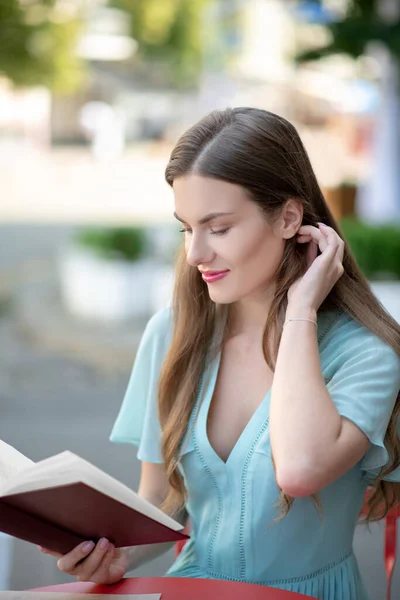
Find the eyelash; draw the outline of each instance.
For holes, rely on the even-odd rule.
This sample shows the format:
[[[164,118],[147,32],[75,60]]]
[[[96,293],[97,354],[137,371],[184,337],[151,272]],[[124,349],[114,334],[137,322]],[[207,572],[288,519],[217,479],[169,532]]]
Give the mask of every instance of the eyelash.
[[[226,234],[229,230],[231,228],[226,228],[226,229],[214,231],[212,230],[209,232],[214,235],[222,235]],[[193,231],[189,229],[180,229],[179,231],[182,233],[190,233]]]

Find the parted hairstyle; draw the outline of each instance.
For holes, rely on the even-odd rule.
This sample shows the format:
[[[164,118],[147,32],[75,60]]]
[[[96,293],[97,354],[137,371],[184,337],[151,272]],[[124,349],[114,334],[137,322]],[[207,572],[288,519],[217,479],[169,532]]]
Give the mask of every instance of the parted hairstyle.
[[[225,181],[240,186],[261,210],[268,222],[273,223],[279,216],[283,206],[288,199],[295,199],[303,205],[303,225],[313,225],[317,222],[324,223],[343,236],[327,205],[302,142],[294,126],[278,115],[257,108],[235,108],[211,112],[181,136],[172,152],[166,171],[166,180],[171,187],[175,179],[190,173]],[[171,490],[162,508],[171,513],[184,505],[186,494],[182,476],[178,467],[178,457],[195,403],[208,352],[219,326],[221,330],[220,349],[224,342],[230,305],[218,305],[211,300],[199,270],[186,262],[185,250],[183,245],[177,258],[172,310],[174,322],[173,337],[160,374],[158,393],[158,411],[162,432],[162,451]],[[319,310],[341,309],[383,340],[400,355],[400,328],[397,322],[385,311],[372,292],[346,242],[343,263],[344,273],[337,282]],[[267,366],[274,371],[286,310],[288,289],[306,270],[306,245],[297,243],[296,237],[286,240],[283,258],[276,274],[276,290],[264,328],[263,351]],[[398,395],[385,438],[385,443],[390,456],[389,464],[382,469],[369,500],[367,522],[383,518],[391,507],[400,502],[400,484],[382,479],[400,465],[400,443],[396,425],[400,410],[400,394]],[[281,491],[281,518],[288,513],[294,500]]]

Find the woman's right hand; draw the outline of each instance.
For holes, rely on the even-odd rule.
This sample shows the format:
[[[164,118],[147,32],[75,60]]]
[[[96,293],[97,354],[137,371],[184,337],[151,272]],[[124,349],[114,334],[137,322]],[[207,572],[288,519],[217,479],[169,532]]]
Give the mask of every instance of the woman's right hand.
[[[118,582],[125,574],[129,568],[129,559],[128,554],[129,548],[117,548],[106,539],[102,538],[97,544],[90,542],[84,542],[77,546],[67,554],[63,555],[41,547],[38,548],[42,553],[51,555],[58,558],[57,566],[62,571],[76,577],[80,582],[93,582],[99,584],[112,584]]]

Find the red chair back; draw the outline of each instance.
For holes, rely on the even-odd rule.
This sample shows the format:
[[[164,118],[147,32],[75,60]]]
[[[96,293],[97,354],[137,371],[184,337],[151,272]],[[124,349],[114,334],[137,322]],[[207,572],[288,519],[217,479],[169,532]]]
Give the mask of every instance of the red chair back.
[[[187,540],[181,540],[175,543],[175,555],[177,558],[181,552]],[[190,535],[189,531],[189,527],[188,524],[185,528],[183,533],[187,534],[185,535]]]
[[[384,563],[387,579],[386,600],[391,600],[391,587],[393,575],[395,569],[397,558],[397,519],[400,518],[400,507],[394,507],[389,512],[385,518],[384,539]],[[366,515],[368,511],[367,503],[368,497],[371,492],[367,490],[364,506],[361,512],[362,517]]]

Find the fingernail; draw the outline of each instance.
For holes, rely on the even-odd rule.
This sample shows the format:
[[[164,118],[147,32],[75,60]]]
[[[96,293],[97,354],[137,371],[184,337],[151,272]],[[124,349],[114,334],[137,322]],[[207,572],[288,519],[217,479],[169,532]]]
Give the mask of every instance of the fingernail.
[[[323,223],[318,223],[321,227],[326,228],[327,226]]]
[[[57,562],[57,566],[59,570],[63,571],[64,570],[63,566],[63,562],[62,559],[59,559]]]
[[[99,547],[100,549],[104,549],[108,548],[109,543],[107,539],[102,537],[99,543]]]
[[[88,541],[83,545],[82,550],[86,553],[90,552],[94,547],[95,545],[93,541]]]

